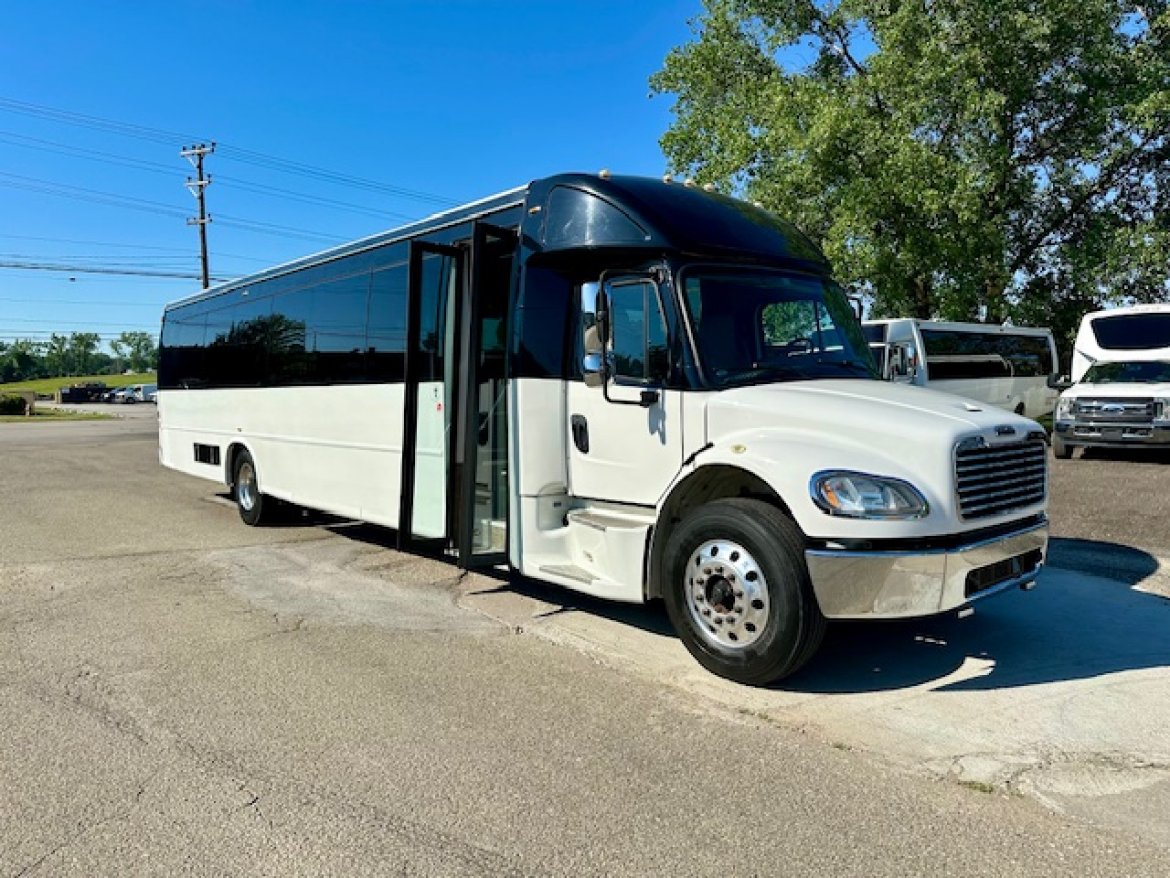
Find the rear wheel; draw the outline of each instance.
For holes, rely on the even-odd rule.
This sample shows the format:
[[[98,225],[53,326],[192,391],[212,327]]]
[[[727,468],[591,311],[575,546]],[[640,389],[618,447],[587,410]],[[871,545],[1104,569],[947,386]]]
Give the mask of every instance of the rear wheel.
[[[254,462],[250,452],[243,450],[237,456],[234,468],[233,491],[241,519],[250,526],[256,526],[265,522],[271,517],[270,508],[275,505],[271,499],[264,496],[261,492]]]
[[[1052,447],[1054,456],[1059,459],[1068,459],[1072,458],[1074,450],[1074,446],[1070,445],[1057,435],[1052,435]]]
[[[714,501],[693,511],[673,530],[666,549],[664,596],[669,618],[687,648],[703,666],[714,673],[741,683],[762,685],[794,673],[812,657],[823,637],[826,623],[816,603],[803,554],[803,537],[793,521],[775,508],[758,500],[738,498]]]

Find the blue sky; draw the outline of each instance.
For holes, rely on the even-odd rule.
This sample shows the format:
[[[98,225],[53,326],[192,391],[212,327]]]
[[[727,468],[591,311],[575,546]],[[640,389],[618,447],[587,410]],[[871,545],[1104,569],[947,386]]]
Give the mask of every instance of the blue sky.
[[[88,330],[109,337],[125,329],[156,332],[164,303],[198,290],[199,281],[84,272],[80,268],[199,273],[194,199],[183,185],[193,170],[178,150],[194,141],[217,141],[217,151],[207,159],[211,272],[218,277],[237,276],[561,171],[578,170],[660,175],[666,166],[657,142],[671,121],[670,97],[649,97],[648,80],[671,48],[686,41],[700,0],[642,2],[356,2],[231,2],[215,0],[200,3],[78,2],[8,4],[0,38],[0,189],[0,264],[70,266],[68,270],[0,268],[0,340]],[[318,170],[365,182],[350,186]]]

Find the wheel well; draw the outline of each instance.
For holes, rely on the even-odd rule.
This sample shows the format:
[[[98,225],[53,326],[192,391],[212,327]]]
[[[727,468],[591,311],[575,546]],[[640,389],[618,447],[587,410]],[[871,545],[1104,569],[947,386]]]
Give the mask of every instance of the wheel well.
[[[244,444],[236,442],[231,444],[228,448],[225,463],[226,468],[225,475],[225,483],[230,489],[234,488],[234,479],[236,467],[236,462],[240,453],[248,450]]]
[[[647,598],[657,598],[662,596],[661,578],[660,573],[666,546],[673,528],[693,509],[715,499],[743,497],[759,500],[775,507],[791,518],[791,511],[780,497],[764,480],[745,470],[730,465],[711,465],[699,468],[675,487],[663,506],[652,534],[648,561]]]

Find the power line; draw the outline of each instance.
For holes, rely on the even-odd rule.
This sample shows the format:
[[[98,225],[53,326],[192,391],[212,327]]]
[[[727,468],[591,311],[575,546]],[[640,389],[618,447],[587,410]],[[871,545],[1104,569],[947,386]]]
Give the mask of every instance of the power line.
[[[89,274],[117,275],[195,280],[200,280],[202,275],[186,272],[140,269],[125,267],[80,266],[57,263],[43,263],[12,261],[0,261],[0,268],[9,269]],[[216,277],[217,282],[228,278]]]
[[[135,307],[156,309],[163,306],[156,302],[139,302],[104,300],[93,298],[87,300],[83,299],[26,298],[14,297],[0,297],[0,302],[27,304],[43,304],[89,306],[112,307]]]
[[[75,320],[71,320],[67,322],[73,326],[92,326],[115,327],[127,328],[126,322],[112,322]],[[58,325],[63,321],[56,319],[44,319],[6,318],[4,320],[5,325],[15,323],[26,324],[24,323]],[[140,326],[145,326],[145,324],[130,324],[130,328],[134,328]]]
[[[447,206],[455,206],[459,201],[432,193],[380,182],[278,157],[264,153],[220,143],[223,157],[281,172],[310,177],[332,183]],[[0,111],[16,113],[174,146],[201,140],[197,137],[53,108],[7,98],[0,98]]]
[[[31,149],[36,149],[58,154],[174,177],[176,172],[173,167],[159,163],[135,159],[95,150],[85,150],[64,144],[0,130],[0,141]],[[218,174],[217,181],[232,184],[227,188],[319,206],[332,208],[379,218],[416,219],[415,215],[357,204],[282,188],[266,184],[255,183],[232,176]]]
[[[186,218],[187,210],[157,202],[61,184],[34,178],[0,172],[0,185],[69,199],[85,201],[179,218]],[[287,226],[252,221],[220,215],[221,224],[256,232],[330,243],[338,243],[345,239]]]
[[[57,243],[74,244],[133,249],[137,251],[149,250],[190,255],[189,248],[155,246],[135,243],[95,241],[89,240],[17,235],[5,233],[0,233],[0,239],[26,240],[48,243]],[[219,253],[221,257],[257,262],[267,264],[268,260],[253,256],[246,256],[237,254]]]

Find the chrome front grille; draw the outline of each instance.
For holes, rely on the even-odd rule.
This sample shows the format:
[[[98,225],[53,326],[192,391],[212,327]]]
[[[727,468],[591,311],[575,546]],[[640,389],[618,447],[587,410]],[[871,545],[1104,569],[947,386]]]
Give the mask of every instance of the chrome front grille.
[[[1095,398],[1083,398],[1076,401],[1074,407],[1074,415],[1097,422],[1142,423],[1149,423],[1159,415],[1157,402],[1149,398],[1125,398],[1121,399]]]
[[[959,513],[966,520],[984,518],[1008,512],[1041,502],[1046,498],[1047,480],[1047,446],[1042,440],[1002,445],[963,443],[955,450],[955,466]]]

